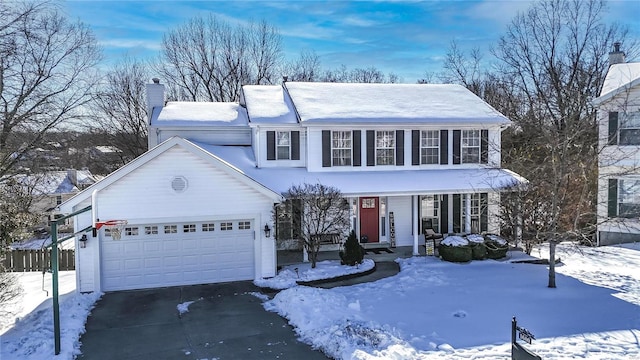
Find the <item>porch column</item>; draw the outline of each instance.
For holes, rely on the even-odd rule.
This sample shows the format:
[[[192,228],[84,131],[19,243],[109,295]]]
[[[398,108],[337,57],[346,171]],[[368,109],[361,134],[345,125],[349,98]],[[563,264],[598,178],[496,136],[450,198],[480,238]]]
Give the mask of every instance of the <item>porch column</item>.
[[[419,255],[418,245],[419,239],[419,220],[418,211],[419,195],[412,195],[412,202],[413,212],[412,210],[413,218],[413,256]]]
[[[470,217],[471,211],[471,195],[470,193],[466,193],[465,195],[464,193],[465,199],[465,214],[464,223],[465,233],[469,234],[470,232],[471,234],[471,215]]]

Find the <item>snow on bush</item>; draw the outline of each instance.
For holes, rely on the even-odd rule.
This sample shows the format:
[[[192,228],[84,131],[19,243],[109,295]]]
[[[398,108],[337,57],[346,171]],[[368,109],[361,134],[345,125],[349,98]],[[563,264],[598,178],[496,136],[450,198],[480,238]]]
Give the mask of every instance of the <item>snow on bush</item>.
[[[488,234],[487,236],[489,240],[493,241],[499,244],[500,245],[507,245],[508,242],[506,240],[499,236],[494,234]]]
[[[466,235],[466,239],[470,242],[475,243],[484,243],[484,238],[482,235],[478,234],[468,234],[470,235]]]
[[[442,245],[451,246],[465,246],[469,245],[469,241],[463,237],[462,236],[452,235],[454,236],[449,236],[444,239],[441,243]]]

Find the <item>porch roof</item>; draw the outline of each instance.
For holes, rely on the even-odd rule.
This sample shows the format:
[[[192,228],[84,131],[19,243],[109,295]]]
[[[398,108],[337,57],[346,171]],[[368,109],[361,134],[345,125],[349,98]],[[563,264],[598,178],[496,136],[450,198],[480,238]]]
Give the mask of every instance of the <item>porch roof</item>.
[[[247,146],[219,146],[196,143],[195,145],[228,163],[249,177],[275,192],[282,193],[286,191],[293,185],[299,185],[305,183],[319,183],[337,188],[346,196],[390,196],[476,192],[493,192],[509,186],[521,183],[526,183],[526,179],[509,170],[496,168],[451,169],[402,170],[378,171],[368,171],[364,170],[344,171],[309,172],[306,168],[257,168],[251,147]]]

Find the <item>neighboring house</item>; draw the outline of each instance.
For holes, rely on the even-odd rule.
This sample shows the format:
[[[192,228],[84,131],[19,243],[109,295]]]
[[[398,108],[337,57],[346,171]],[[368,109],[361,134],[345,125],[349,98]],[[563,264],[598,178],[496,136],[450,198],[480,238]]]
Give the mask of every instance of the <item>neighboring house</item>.
[[[610,66],[599,97],[593,101],[598,110],[599,142],[600,153],[599,157],[598,228],[598,245],[604,245],[640,241],[640,151],[640,90],[640,63],[626,63],[619,44],[615,44],[615,48],[610,54]]]
[[[500,135],[511,121],[460,85],[299,83],[289,82],[272,86],[243,86],[240,103],[164,102],[164,85],[155,79],[147,88],[149,107],[149,151],[60,206],[67,214],[91,205],[93,210],[76,216],[76,231],[100,220],[127,219],[121,240],[113,240],[103,228],[76,254],[79,291],[106,291],[254,279],[274,276],[276,272],[276,248],[274,234],[282,241],[296,232],[290,215],[273,224],[273,204],[283,202],[282,194],[293,185],[318,183],[339,188],[351,206],[352,225],[360,239],[399,246],[411,246],[417,255],[421,232],[428,227],[443,233],[499,232],[499,189],[526,180],[500,166]],[[265,227],[273,231],[268,237]]]
[[[20,175],[16,176],[16,180],[21,184],[25,192],[31,195],[33,199],[30,210],[34,213],[40,214],[40,222],[37,226],[48,227],[50,218],[57,215],[56,208],[61,204],[76,194],[97,182],[101,178],[94,176],[89,170],[82,170],[71,169],[64,171],[49,171],[26,175]]]

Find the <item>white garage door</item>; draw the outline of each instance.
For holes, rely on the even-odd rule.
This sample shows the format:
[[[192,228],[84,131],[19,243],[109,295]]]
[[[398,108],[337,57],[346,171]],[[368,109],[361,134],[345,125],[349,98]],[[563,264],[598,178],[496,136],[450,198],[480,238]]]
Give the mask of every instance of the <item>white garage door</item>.
[[[101,251],[101,264],[102,290],[107,291],[136,289],[221,282],[254,279],[254,221],[249,219],[233,220],[168,224],[126,225],[119,240],[114,240],[107,229],[103,235]]]

